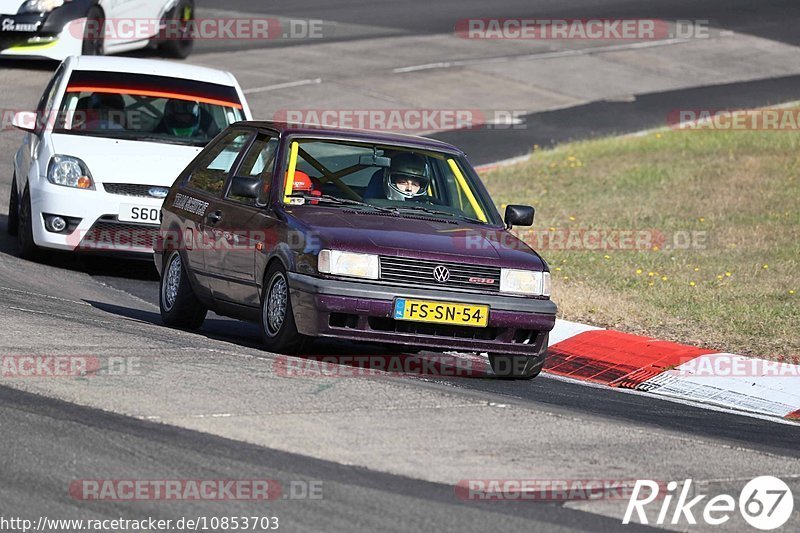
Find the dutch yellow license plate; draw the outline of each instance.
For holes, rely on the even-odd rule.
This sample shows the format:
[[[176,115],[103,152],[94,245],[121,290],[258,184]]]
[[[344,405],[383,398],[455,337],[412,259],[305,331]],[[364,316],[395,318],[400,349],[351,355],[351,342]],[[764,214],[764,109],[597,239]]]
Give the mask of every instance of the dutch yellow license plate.
[[[478,327],[486,327],[488,323],[489,306],[483,305],[452,303],[410,299],[396,299],[393,318],[400,320],[458,325]]]

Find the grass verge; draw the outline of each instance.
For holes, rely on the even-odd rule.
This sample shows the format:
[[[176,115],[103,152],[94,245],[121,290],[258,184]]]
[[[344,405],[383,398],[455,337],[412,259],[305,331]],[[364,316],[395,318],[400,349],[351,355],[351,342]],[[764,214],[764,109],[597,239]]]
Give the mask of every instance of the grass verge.
[[[736,353],[776,359],[800,356],[800,134],[787,131],[714,131],[666,130],[635,136],[601,139],[562,145],[552,150],[535,150],[528,161],[484,172],[483,180],[502,209],[509,203],[529,203],[537,208],[534,230],[518,229],[518,235],[544,255],[553,274],[553,298],[558,304],[560,318]]]

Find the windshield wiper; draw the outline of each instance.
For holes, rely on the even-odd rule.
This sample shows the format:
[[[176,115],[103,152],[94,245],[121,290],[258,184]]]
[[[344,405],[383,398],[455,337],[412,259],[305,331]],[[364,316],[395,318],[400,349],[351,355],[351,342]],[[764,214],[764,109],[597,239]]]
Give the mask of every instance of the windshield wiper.
[[[420,205],[405,205],[397,207],[402,210],[407,210],[420,211],[436,215],[441,215],[463,219],[463,220],[475,223],[484,224],[483,221],[461,214],[433,209]]]
[[[326,201],[333,204],[366,207],[382,212],[394,214],[398,214],[398,209],[378,206],[364,202],[351,199],[347,199],[325,194],[318,196],[305,193],[294,193],[289,197],[294,197],[303,198],[307,200]]]

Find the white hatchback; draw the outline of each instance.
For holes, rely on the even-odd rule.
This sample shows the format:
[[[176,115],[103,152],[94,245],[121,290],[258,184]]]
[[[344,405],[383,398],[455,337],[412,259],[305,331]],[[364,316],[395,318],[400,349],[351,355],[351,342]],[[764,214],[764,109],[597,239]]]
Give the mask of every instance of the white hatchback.
[[[14,126],[27,132],[14,158],[9,207],[8,233],[18,236],[20,256],[31,258],[41,254],[42,249],[142,254],[151,254],[159,228],[161,204],[174,180],[212,138],[232,123],[252,118],[241,88],[233,75],[224,71],[154,60],[83,56],[67,58],[58,68],[41,97],[36,112],[19,111],[13,118]]]

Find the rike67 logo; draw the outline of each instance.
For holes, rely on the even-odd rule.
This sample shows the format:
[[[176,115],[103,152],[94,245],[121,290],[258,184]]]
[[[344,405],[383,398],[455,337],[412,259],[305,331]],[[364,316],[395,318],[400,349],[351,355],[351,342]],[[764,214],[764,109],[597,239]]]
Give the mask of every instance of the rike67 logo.
[[[776,529],[786,524],[791,517],[794,507],[793,495],[787,484],[780,479],[772,476],[760,476],[748,482],[741,491],[737,499],[727,494],[716,495],[702,503],[709,496],[702,494],[692,497],[692,479],[685,480],[682,485],[675,481],[669,482],[666,486],[666,495],[660,493],[664,484],[649,480],[637,480],[630,498],[622,523],[630,524],[635,512],[639,524],[650,524],[644,507],[658,499],[661,506],[654,524],[659,525],[698,524],[698,517],[703,523],[713,526],[718,526],[726,523],[738,512],[749,525],[757,529],[766,531]]]

